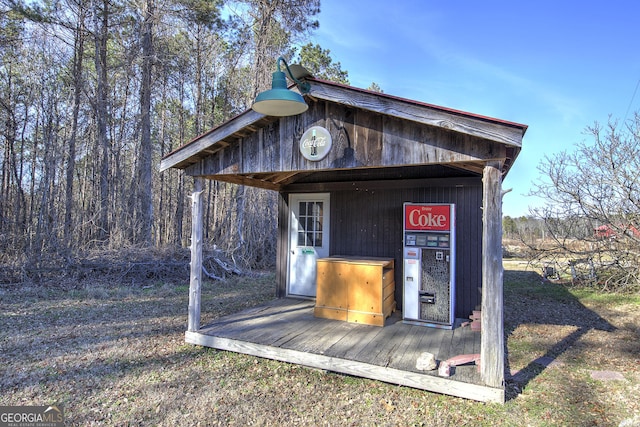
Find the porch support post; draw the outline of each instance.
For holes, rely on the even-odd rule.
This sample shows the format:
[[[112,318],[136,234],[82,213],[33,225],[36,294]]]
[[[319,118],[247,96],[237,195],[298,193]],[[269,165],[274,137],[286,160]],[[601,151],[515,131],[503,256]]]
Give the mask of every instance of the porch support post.
[[[202,265],[203,225],[203,207],[202,203],[203,179],[199,177],[194,177],[194,188],[191,197],[192,215],[191,250],[190,273],[189,301],[188,314],[188,331],[195,332],[200,329],[201,299]]]
[[[504,355],[503,292],[502,235],[502,178],[501,165],[499,161],[486,163],[483,173],[483,235],[482,258],[481,353],[481,376],[485,384],[492,387],[504,387]]]

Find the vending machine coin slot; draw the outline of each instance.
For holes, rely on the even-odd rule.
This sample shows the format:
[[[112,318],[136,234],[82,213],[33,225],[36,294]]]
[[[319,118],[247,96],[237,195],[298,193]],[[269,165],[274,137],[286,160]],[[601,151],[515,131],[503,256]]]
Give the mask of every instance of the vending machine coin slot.
[[[422,303],[435,304],[435,293],[421,292],[420,293],[420,302]]]

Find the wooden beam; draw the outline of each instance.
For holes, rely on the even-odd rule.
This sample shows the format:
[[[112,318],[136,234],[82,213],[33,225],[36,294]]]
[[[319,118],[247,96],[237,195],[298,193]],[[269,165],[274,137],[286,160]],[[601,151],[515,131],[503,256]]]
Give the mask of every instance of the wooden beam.
[[[192,222],[191,245],[190,279],[188,317],[188,331],[198,331],[200,327],[201,299],[202,267],[203,225],[203,206],[202,202],[203,184],[203,179],[200,177],[194,177],[194,189],[190,197],[192,206]]]
[[[221,337],[211,336],[196,332],[186,332],[184,340],[188,343],[275,360],[366,378],[464,398],[487,402],[504,402],[504,389],[454,381],[449,378],[444,378],[375,365],[357,361],[322,355],[296,350],[253,343]]]
[[[376,190],[388,188],[392,185],[397,188],[407,189],[411,188],[442,187],[446,187],[454,184],[457,186],[476,186],[480,185],[478,178],[468,177],[457,178],[422,178],[387,180],[371,180],[324,182],[297,184],[293,184],[283,187],[283,191],[294,193],[307,192],[311,193],[318,192],[345,191],[353,191],[354,189],[367,190]]]
[[[502,239],[502,166],[500,162],[495,161],[485,164],[483,176],[483,233],[482,262],[481,343],[481,376],[486,385],[492,387],[504,387],[504,355],[503,290]]]
[[[272,182],[277,183],[275,184],[280,184],[289,180],[299,174],[300,174],[300,172],[294,171],[293,172],[272,174],[274,175],[273,176]]]
[[[522,147],[523,125],[509,123],[495,119],[477,116],[467,113],[388,96],[381,96],[371,92],[355,90],[345,86],[329,85],[311,80],[311,90],[309,95],[315,98],[351,106],[381,114],[445,129],[451,130],[516,147]]]
[[[206,175],[205,177],[208,179],[219,181],[232,183],[240,185],[244,185],[252,187],[261,188],[269,190],[279,191],[282,186],[266,180],[254,178],[240,174],[235,175],[231,174],[227,174],[223,175]]]
[[[177,149],[173,152],[166,156],[161,160],[160,169],[161,172],[172,167],[185,168],[189,163],[189,159],[204,150],[209,148],[237,132],[242,131],[243,128],[250,126],[263,119],[265,116],[250,109],[227,122],[223,125],[213,129],[208,133]],[[228,146],[228,143],[224,143],[223,146]],[[218,150],[217,146],[214,150]]]

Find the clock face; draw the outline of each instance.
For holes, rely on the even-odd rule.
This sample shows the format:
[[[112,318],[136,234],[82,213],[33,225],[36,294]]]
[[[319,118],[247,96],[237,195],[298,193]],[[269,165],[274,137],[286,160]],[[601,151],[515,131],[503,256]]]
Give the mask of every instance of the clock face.
[[[330,151],[332,144],[332,140],[331,135],[328,130],[320,126],[313,126],[306,131],[300,140],[300,152],[305,159],[312,161],[318,161],[323,159]]]

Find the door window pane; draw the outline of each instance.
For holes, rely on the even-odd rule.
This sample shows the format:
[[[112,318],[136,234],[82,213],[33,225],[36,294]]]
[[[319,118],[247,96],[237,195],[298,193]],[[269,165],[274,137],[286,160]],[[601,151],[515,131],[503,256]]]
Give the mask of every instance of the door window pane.
[[[303,202],[299,202],[298,217],[298,246],[306,246],[321,247],[322,245],[323,215],[323,202],[315,202],[311,201]]]

